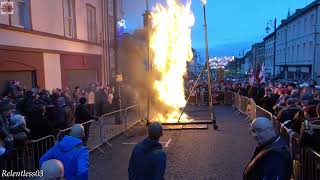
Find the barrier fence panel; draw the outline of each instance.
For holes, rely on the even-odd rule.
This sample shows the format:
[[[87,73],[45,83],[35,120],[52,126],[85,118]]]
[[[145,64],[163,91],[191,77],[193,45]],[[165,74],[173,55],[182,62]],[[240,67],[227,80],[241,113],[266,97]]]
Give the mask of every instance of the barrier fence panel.
[[[22,170],[29,171],[35,171],[39,169],[40,168],[39,164],[39,160],[44,153],[52,147],[54,146],[55,142],[55,137],[51,135],[50,135],[37,140],[32,140],[28,142],[23,146],[19,147],[17,147],[5,157],[0,162],[0,167],[1,169],[12,170],[15,172],[24,171]]]
[[[303,163],[302,174],[303,180],[320,180],[320,154],[310,148],[306,148],[305,150],[304,148],[302,163]]]
[[[249,112],[252,112],[247,110],[249,109],[246,108],[252,108],[248,105],[250,105],[249,100],[248,102],[249,99],[243,96],[240,96],[240,111],[245,114]]]
[[[256,113],[257,107],[256,109],[257,106],[254,100],[252,99],[247,98],[248,100],[248,105],[249,103],[251,107],[251,111],[250,115],[251,119],[249,120],[254,121],[252,120],[256,119],[257,115]]]
[[[140,108],[138,105],[132,105],[134,106],[127,107],[125,110],[124,116],[125,122],[124,121],[125,125],[125,129],[127,130],[130,129],[130,128],[143,120],[143,116],[141,115]]]
[[[234,94],[235,100],[234,101],[234,105],[237,110],[240,110],[240,95],[238,94]]]
[[[122,117],[121,113],[122,114],[124,113],[125,109],[121,109],[107,114],[102,115],[100,118],[101,136],[103,142],[106,142],[111,139],[120,134],[125,128],[124,118],[123,120]]]

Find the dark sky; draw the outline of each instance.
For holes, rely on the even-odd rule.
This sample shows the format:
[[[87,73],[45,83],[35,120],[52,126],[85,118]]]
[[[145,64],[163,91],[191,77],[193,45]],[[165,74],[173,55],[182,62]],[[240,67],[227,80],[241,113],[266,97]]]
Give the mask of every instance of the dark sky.
[[[265,30],[267,21],[275,18],[276,16],[279,25],[282,19],[287,18],[289,8],[291,13],[294,13],[297,8],[303,8],[314,0],[207,0],[207,18],[210,56],[239,55],[239,52],[250,49],[251,45],[256,42],[261,41],[266,34]],[[123,5],[127,27],[127,31],[131,32],[135,29],[143,26],[142,15],[146,8],[145,4],[146,0],[123,0]],[[192,0],[192,8],[196,21],[192,31],[192,46],[200,51],[204,48],[203,12],[201,0]],[[149,0],[151,10],[156,3],[161,3],[166,4],[164,0]],[[187,0],[176,0],[184,2]]]

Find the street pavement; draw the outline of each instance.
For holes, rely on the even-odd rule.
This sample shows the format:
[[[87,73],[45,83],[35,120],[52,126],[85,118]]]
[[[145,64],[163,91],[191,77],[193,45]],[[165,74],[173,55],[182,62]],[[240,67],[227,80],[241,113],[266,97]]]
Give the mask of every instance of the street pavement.
[[[243,116],[237,116],[233,115],[232,107],[220,105],[215,107],[215,114],[219,128],[218,131],[214,131],[211,124],[207,130],[175,130],[165,131],[161,141],[167,154],[167,166],[165,179],[172,180],[188,180],[241,180],[243,170],[247,162],[249,161],[254,150],[255,144],[250,135],[248,130],[249,124]],[[90,154],[90,167],[89,178],[95,180],[101,179],[114,180],[123,180],[127,179],[127,168],[133,146],[147,136],[147,130],[145,126],[137,125],[132,129],[133,133],[130,137],[123,135],[116,138],[111,141],[112,147],[104,146],[100,148],[105,152],[103,153],[97,150]]]

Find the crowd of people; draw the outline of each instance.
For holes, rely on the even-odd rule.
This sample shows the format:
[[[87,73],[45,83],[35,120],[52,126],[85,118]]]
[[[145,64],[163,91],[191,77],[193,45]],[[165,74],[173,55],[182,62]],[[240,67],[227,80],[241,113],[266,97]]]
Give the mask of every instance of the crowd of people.
[[[0,97],[0,157],[4,157],[18,147],[23,147],[30,140],[39,139],[48,135],[56,135],[60,130],[68,128],[77,123],[80,124],[93,119],[97,120],[102,115],[111,112],[120,108],[120,99],[117,90],[114,86],[103,86],[96,83],[91,83],[87,89],[82,89],[78,86],[71,90],[67,88],[63,90],[59,88],[52,90],[51,94],[48,90],[41,90],[40,88],[26,89],[23,86],[19,81],[11,81],[4,92]],[[84,129],[86,130],[88,137],[88,129]]]
[[[303,81],[297,82],[281,80],[277,81],[271,81],[264,83],[250,83],[244,80],[235,80],[231,81],[216,81],[212,83],[212,91],[213,97],[219,99],[219,92],[227,91],[231,91],[236,93],[253,99],[255,103],[275,116],[278,121],[293,131],[301,135],[303,145],[309,146],[316,150],[320,151],[320,130],[317,128],[320,123],[320,86],[317,86],[316,82],[312,81],[305,83]],[[208,86],[206,82],[201,82],[196,85],[195,91],[191,91],[194,84],[192,82],[186,85],[188,86],[186,94],[190,95],[190,103],[205,104],[208,102]]]

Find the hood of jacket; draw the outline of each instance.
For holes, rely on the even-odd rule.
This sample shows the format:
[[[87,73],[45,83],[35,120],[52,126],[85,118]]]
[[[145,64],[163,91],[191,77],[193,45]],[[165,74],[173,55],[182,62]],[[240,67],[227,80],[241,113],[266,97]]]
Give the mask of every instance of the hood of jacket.
[[[67,152],[75,148],[75,147],[80,145],[83,144],[82,140],[81,140],[77,138],[75,138],[71,136],[66,135],[60,142],[58,145],[58,148],[63,152]]]

